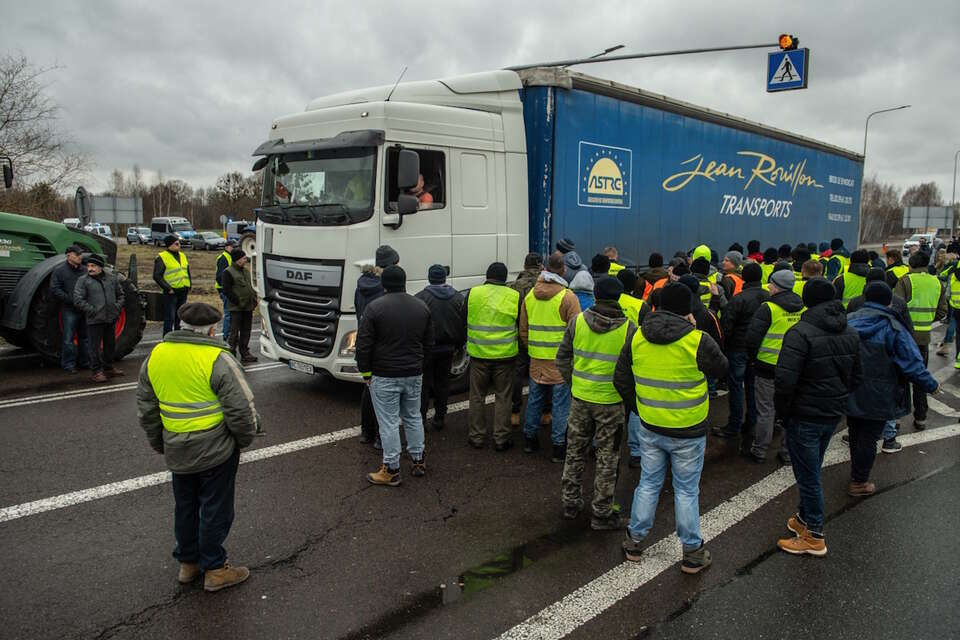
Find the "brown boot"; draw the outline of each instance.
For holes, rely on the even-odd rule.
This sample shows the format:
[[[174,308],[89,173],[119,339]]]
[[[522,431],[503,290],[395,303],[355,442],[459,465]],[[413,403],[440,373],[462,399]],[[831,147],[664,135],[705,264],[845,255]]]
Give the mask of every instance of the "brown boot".
[[[876,487],[874,483],[870,482],[855,482],[851,481],[848,486],[848,495],[855,497],[863,497],[873,495],[876,491]]]
[[[805,523],[802,522],[797,514],[790,517],[787,522],[787,528],[797,536],[802,536],[807,534],[808,529]]]
[[[782,550],[789,553],[797,555],[809,554],[816,556],[825,556],[827,552],[824,537],[816,537],[807,530],[800,536],[782,539],[778,540],[778,547]]]
[[[552,423],[552,412],[548,412],[543,414],[541,420],[541,424],[545,426],[550,426]]]
[[[120,369],[116,367],[113,366],[105,368],[105,374],[109,377],[116,377],[123,376],[124,372]]]
[[[227,561],[222,568],[205,571],[204,580],[204,590],[211,592],[216,591],[242,583],[249,577],[250,573],[248,568],[242,566],[234,567]]]
[[[108,382],[107,376],[101,371],[94,373],[92,380],[97,383],[104,383]]]
[[[192,582],[203,573],[199,564],[197,563],[185,563],[181,562],[179,567],[178,580],[180,584],[188,584]]]
[[[367,478],[370,483],[378,485],[394,486],[398,486],[401,482],[400,472],[398,467],[395,471],[390,469],[383,463],[377,472],[369,473],[367,474]]]

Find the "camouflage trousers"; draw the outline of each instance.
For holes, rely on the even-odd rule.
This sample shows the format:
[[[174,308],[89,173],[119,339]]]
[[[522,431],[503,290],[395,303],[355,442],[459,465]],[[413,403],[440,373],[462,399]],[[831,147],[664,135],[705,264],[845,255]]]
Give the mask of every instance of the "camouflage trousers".
[[[586,402],[573,397],[567,425],[567,448],[561,483],[563,506],[574,506],[579,509],[583,508],[582,487],[581,480],[584,468],[584,459],[591,442],[596,442],[596,464],[592,508],[593,516],[601,518],[611,515],[620,457],[620,449],[625,420],[623,404],[603,405]]]

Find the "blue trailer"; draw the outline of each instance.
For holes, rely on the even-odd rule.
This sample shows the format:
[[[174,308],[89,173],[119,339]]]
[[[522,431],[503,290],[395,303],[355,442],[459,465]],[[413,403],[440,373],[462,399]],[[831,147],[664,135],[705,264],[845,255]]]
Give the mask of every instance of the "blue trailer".
[[[527,146],[531,249],[546,255],[560,238],[570,238],[591,253],[607,243],[617,245],[623,263],[645,265],[651,251],[670,255],[704,243],[722,254],[731,243],[758,239],[763,247],[844,239],[850,248],[856,244],[863,156],[837,147],[631,87],[563,70],[536,69],[520,72],[524,87],[521,92]]]

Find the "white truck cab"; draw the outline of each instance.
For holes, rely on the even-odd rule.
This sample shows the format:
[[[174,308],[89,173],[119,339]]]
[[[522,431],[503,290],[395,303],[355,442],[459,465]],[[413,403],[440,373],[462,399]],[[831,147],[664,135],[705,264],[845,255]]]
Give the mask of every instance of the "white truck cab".
[[[264,175],[262,205],[257,211],[257,286],[261,301],[261,354],[307,373],[324,372],[340,379],[361,380],[353,357],[357,326],[354,302],[355,285],[364,265],[373,265],[377,246],[388,244],[400,254],[400,266],[407,272],[407,291],[414,294],[425,286],[428,266],[439,263],[448,269],[448,283],[462,291],[482,282],[490,262],[503,261],[515,274],[529,248],[526,153],[519,75],[511,71],[495,71],[442,80],[407,83],[339,94],[311,101],[304,112],[282,117],[272,123],[269,139],[254,152]]]

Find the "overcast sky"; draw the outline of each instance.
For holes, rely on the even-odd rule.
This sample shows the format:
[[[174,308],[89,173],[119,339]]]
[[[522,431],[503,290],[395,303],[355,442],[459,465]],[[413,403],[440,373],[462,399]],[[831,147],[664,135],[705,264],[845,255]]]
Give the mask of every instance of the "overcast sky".
[[[912,108],[871,119],[866,173],[901,186],[935,180],[948,200],[951,194],[954,154],[960,147],[960,3],[956,0],[893,1],[809,0],[803,2],[634,0],[568,4],[556,1],[418,2],[155,2],[58,1],[6,2],[0,12],[0,51],[25,54],[34,65],[62,67],[48,75],[50,93],[62,108],[62,126],[96,162],[88,189],[102,190],[112,169],[140,164],[152,181],[156,170],[198,186],[211,184],[218,174],[251,168],[250,152],[265,139],[274,117],[302,110],[310,99],[338,91],[393,82],[405,64],[408,80],[428,79],[525,63],[590,55],[616,43],[633,52],[773,42],[781,31],[796,34],[812,55],[808,90],[769,94],[764,91],[766,52],[760,50],[588,65],[577,69],[859,151],[863,144],[864,120],[870,111],[910,103]]]

